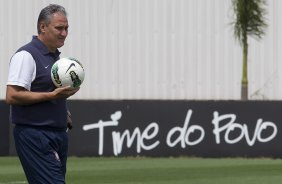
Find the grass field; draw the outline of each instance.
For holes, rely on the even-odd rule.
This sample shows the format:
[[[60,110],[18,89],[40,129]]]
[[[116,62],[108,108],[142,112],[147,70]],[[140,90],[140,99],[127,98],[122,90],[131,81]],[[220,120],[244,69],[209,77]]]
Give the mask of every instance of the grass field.
[[[268,159],[264,158],[258,159],[242,159],[244,158],[216,159],[188,158],[184,157],[176,158],[94,158],[83,158],[69,157],[68,164],[67,183],[70,184],[278,184],[282,182],[282,159]],[[27,183],[18,159],[15,157],[0,157],[0,184],[22,184]]]

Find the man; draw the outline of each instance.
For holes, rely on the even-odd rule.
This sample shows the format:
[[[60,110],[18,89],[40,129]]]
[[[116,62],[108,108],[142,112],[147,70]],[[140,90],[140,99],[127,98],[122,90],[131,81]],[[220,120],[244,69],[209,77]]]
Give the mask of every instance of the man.
[[[68,26],[67,14],[64,8],[59,5],[52,4],[41,10],[37,24],[38,36],[33,36],[32,41],[19,49],[11,58],[6,91],[6,102],[11,105],[11,122],[15,124],[14,135],[16,149],[28,181],[31,184],[58,184],[65,183],[66,166],[68,145],[67,126],[68,114],[66,104],[66,99],[76,93],[79,89],[73,89],[69,86],[60,88],[55,88],[51,78],[51,68],[54,62],[58,60],[60,53],[57,49],[63,46],[68,33]]]

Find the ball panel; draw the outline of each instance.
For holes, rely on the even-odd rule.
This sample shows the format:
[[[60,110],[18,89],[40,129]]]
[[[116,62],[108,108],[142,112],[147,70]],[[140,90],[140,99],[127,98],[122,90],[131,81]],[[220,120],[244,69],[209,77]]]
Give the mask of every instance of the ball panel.
[[[62,86],[62,82],[60,78],[58,70],[59,70],[58,63],[54,63],[54,64],[51,69],[51,77],[53,82],[56,87],[60,87]]]

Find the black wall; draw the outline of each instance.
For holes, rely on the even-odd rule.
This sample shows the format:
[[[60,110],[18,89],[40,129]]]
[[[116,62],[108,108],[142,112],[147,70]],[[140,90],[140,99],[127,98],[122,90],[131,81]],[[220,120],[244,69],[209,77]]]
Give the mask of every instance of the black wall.
[[[282,135],[281,131],[282,121],[282,102],[276,101],[249,101],[245,102],[239,101],[168,101],[142,100],[106,101],[98,101],[68,100],[68,106],[72,113],[74,128],[69,133],[70,143],[69,154],[79,156],[184,156],[219,157],[277,157],[282,158]],[[7,124],[8,108],[1,103],[1,123],[1,136],[6,140],[7,140],[9,130],[2,131],[10,128]],[[1,141],[1,154],[7,153],[8,141],[4,141],[3,146]],[[13,147],[11,143],[9,154],[15,154]]]
[[[0,101],[0,156],[4,156],[9,154],[9,106],[4,103],[4,101]]]

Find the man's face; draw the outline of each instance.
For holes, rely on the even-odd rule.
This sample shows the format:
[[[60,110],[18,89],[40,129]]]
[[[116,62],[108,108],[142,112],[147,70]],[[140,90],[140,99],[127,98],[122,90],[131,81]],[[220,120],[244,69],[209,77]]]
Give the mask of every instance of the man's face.
[[[67,18],[66,17],[66,16],[60,13],[56,13],[54,14],[53,14],[49,24],[48,25],[44,25],[42,31],[42,35],[44,38],[44,42],[47,46],[50,51],[54,51],[58,48],[62,47],[64,44],[64,42],[68,34],[68,27],[69,27]]]

